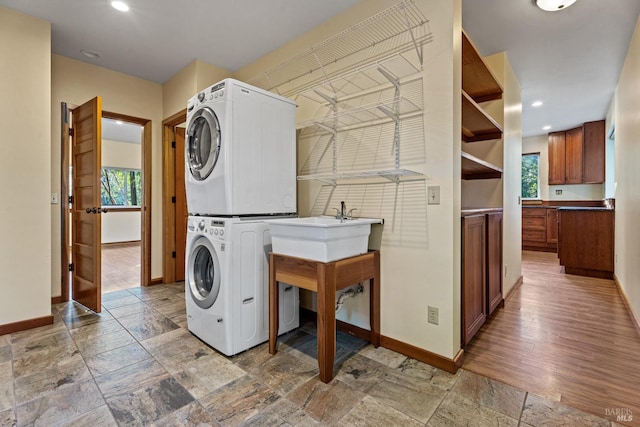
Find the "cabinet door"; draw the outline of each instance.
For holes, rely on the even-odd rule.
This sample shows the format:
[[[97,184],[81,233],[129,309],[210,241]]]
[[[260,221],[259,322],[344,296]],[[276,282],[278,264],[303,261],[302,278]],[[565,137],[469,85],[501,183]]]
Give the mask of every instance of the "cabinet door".
[[[503,302],[502,293],[502,213],[487,213],[486,222],[486,237],[487,251],[486,255],[487,281],[486,287],[487,291],[487,315],[489,315]]]
[[[548,181],[549,185],[558,185],[565,184],[565,132],[554,132],[549,134],[549,144],[548,148],[549,160],[549,179]]]
[[[583,182],[583,129],[581,127],[565,131],[565,152],[566,158],[565,162],[566,184],[579,184]]]
[[[546,211],[546,242],[550,244],[558,244],[558,231],[557,210],[554,208],[547,208]]]
[[[583,127],[584,135],[583,176],[583,182],[587,184],[596,183],[603,183],[605,179],[605,120],[590,122],[584,123]]]
[[[485,287],[486,281],[485,258],[485,215],[462,217],[462,296],[462,345],[468,343],[486,321],[486,292]]]

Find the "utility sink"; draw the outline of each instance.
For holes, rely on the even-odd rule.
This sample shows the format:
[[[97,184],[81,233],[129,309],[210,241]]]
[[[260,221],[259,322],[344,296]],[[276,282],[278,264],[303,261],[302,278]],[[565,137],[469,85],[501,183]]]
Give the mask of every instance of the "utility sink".
[[[266,220],[270,227],[273,251],[275,253],[323,262],[329,262],[366,253],[368,249],[369,235],[371,231],[371,224],[383,223],[383,219],[356,218],[343,220],[329,216],[318,216],[302,218],[289,218]]]

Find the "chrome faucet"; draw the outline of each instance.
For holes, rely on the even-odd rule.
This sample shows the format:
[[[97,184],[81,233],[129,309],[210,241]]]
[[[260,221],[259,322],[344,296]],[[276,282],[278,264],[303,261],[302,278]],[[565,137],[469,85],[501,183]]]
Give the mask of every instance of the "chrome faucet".
[[[345,201],[340,201],[341,205],[340,209],[336,208],[333,209],[336,210],[336,214],[335,218],[341,220],[341,222],[352,219],[352,212],[358,209],[354,208],[353,208],[348,211],[347,212]]]

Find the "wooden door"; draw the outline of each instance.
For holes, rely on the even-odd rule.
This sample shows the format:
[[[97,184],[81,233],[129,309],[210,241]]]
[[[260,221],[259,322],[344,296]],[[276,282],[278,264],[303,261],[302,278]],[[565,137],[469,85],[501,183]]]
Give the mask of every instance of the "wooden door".
[[[549,134],[549,144],[548,148],[549,160],[549,174],[548,185],[560,185],[565,184],[565,132],[554,132]]]
[[[582,126],[577,128],[565,131],[565,149],[566,159],[565,163],[566,173],[566,184],[579,184],[583,182],[583,131]]]
[[[583,178],[583,183],[587,184],[602,183],[605,181],[605,120],[589,122],[583,124],[584,133]]]
[[[72,206],[72,299],[96,312],[101,312],[101,211],[100,184],[101,158],[101,123],[102,113],[101,98],[97,97],[72,110],[72,167],[73,171],[72,194],[73,199]]]
[[[186,234],[188,214],[186,200],[185,177],[185,160],[184,156],[185,150],[185,128],[175,128],[175,135],[176,146],[175,151],[175,195],[176,199],[175,210],[175,250],[176,254],[175,271],[175,281],[185,281],[185,266]]]
[[[486,293],[485,286],[486,282],[485,257],[485,215],[462,217],[462,317],[462,335],[461,340],[463,345],[468,343],[486,321]]]

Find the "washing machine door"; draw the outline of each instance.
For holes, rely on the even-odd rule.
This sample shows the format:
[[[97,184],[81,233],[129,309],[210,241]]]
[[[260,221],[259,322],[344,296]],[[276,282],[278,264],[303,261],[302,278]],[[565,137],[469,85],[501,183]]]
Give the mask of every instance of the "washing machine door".
[[[217,253],[210,240],[205,237],[200,237],[194,243],[188,256],[187,278],[192,299],[201,308],[206,309],[210,307],[215,303],[220,291],[221,275],[220,264]]]
[[[220,123],[214,111],[209,107],[204,106],[195,112],[188,123],[186,147],[186,157],[191,175],[197,180],[203,180],[207,178],[215,167],[220,153],[221,135]]]

